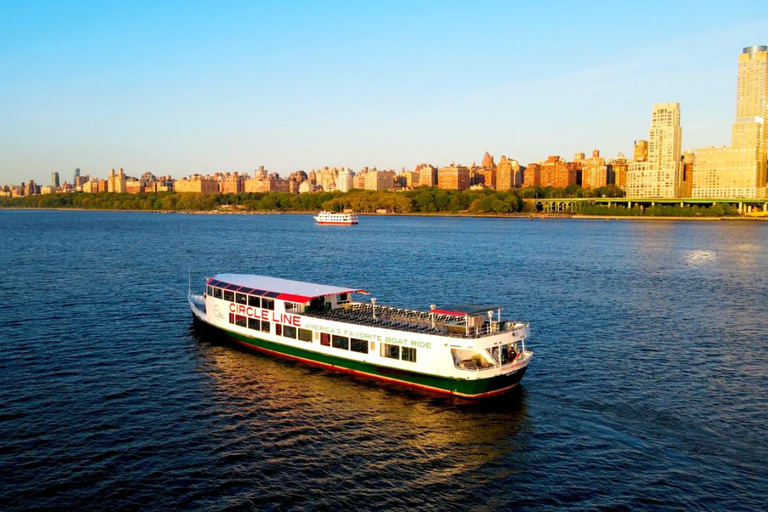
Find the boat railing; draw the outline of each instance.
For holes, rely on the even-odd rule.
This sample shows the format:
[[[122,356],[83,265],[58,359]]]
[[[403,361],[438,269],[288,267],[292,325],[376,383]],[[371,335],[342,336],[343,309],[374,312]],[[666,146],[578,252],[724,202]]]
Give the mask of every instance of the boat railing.
[[[346,322],[362,325],[414,332],[420,332],[456,338],[478,338],[503,332],[515,331],[527,327],[526,323],[510,321],[495,322],[484,322],[481,326],[466,328],[464,323],[465,317],[459,315],[437,314],[429,312],[399,308],[383,305],[354,302],[326,311],[314,311],[298,312],[308,316]]]

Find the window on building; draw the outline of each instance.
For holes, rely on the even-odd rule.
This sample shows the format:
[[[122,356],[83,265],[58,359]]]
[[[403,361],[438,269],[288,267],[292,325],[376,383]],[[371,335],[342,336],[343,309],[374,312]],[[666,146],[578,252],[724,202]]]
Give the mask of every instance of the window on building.
[[[222,297],[222,289],[220,288],[214,288],[213,291],[213,296],[218,299],[221,299]]]
[[[248,305],[251,306],[259,308],[261,307],[261,297],[252,295],[248,296]]]
[[[283,326],[283,334],[282,334],[284,337],[296,339],[296,327],[290,326]]]
[[[260,320],[253,318],[248,318],[248,328],[259,331],[261,329],[260,322]]]
[[[247,304],[247,295],[240,293],[236,293],[236,303],[241,304]]]
[[[330,335],[327,333],[320,333],[320,341],[321,345],[326,346],[330,346]]]
[[[269,298],[262,298],[262,306],[261,306],[263,309],[274,310],[274,300]]]
[[[416,349],[408,347],[402,347],[401,352],[401,359],[405,361],[416,362]]]
[[[310,342],[311,344],[312,340],[312,331],[307,329],[303,329],[299,328],[298,331],[298,339],[301,341]]]
[[[385,343],[381,343],[381,356],[394,359],[400,359],[400,345],[394,345]]]
[[[237,315],[235,318],[235,325],[243,327],[247,327],[247,319],[245,316]]]
[[[267,333],[269,333],[271,330],[271,326],[270,322],[264,321],[262,321],[261,324],[261,331]]]
[[[234,302],[234,292],[226,290],[224,290],[224,300],[232,302]]]

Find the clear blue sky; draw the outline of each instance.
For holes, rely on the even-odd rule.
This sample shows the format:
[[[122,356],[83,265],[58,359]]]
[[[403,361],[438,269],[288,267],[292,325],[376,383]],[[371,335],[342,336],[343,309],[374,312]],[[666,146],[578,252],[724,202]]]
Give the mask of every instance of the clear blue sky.
[[[0,1],[0,184],[33,180],[46,185],[53,170],[70,182],[76,166],[84,173],[105,178],[110,167],[123,167],[130,176],[147,171],[175,176],[222,171],[251,171],[261,165],[284,176],[296,170],[335,166],[411,169],[421,162],[437,164],[480,162],[486,149],[498,159],[503,153],[525,164],[556,153],[570,159],[576,151],[599,149],[605,157],[631,153],[633,140],[647,137],[653,103],[681,102],[684,149],[728,144],[735,111],[736,60],[743,47],[768,43],[768,10],[732,2],[564,2],[466,1],[307,2],[163,1]]]

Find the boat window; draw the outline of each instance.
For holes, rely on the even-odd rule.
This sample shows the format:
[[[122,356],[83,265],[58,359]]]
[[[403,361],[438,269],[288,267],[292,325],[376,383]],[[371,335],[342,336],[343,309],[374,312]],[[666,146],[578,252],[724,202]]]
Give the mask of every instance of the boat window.
[[[321,340],[321,345],[326,346],[330,346],[330,335],[327,333],[322,333],[320,334]]]
[[[316,297],[312,299],[311,298],[309,306],[308,311],[315,312],[324,310],[324,301],[323,297]]]
[[[482,355],[478,351],[463,349],[458,349],[452,348],[451,352],[456,368],[466,370],[478,370],[484,366]]]
[[[207,285],[207,295],[211,296],[212,294],[213,296],[213,287],[209,285],[208,287]]]
[[[248,318],[248,328],[259,331],[261,327],[260,324],[260,320],[253,318]]]
[[[237,326],[246,327],[247,327],[247,318],[244,316],[237,315],[235,318],[235,322]]]
[[[234,292],[230,291],[224,290],[224,300],[232,302],[234,302]]]
[[[213,291],[213,296],[218,299],[221,299],[222,297],[222,289],[220,288],[214,288]]]
[[[341,336],[333,335],[332,338],[332,346],[335,348],[349,350],[349,338]]]
[[[274,310],[274,300],[269,298],[262,298],[262,307],[263,309]]]
[[[273,298],[277,298],[280,294],[281,293],[275,292],[266,292],[264,295],[267,297]]]
[[[262,321],[261,324],[261,331],[264,332],[269,333],[271,330],[271,326],[270,322],[264,321]]]
[[[339,295],[339,303],[344,303],[348,301],[349,299],[349,294],[345,293]]]
[[[312,332],[311,330],[299,328],[298,331],[298,339],[301,341],[310,342],[311,344],[312,340]]]
[[[394,345],[385,343],[381,343],[381,356],[394,359],[400,359],[400,345]]]
[[[501,363],[502,365],[510,363],[514,360],[517,354],[513,344],[507,344],[501,346]]]
[[[292,326],[283,326],[283,334],[282,334],[284,337],[296,339],[296,328]]]
[[[234,324],[235,322],[234,317],[235,317],[234,313],[229,313],[229,322],[230,324]]]
[[[279,336],[282,335],[282,330],[283,326],[280,324],[275,324],[275,334]]]
[[[401,359],[405,361],[414,362],[416,362],[416,349],[414,348],[406,347],[402,347]]]
[[[247,295],[241,293],[237,293],[236,296],[236,302],[239,304],[247,304]]]
[[[351,338],[350,343],[350,350],[361,353],[368,353],[368,341],[354,338]]]
[[[261,298],[258,296],[249,295],[251,296],[248,296],[248,305],[250,306],[257,307],[261,308]]]
[[[298,303],[290,302],[285,302],[285,308],[286,312],[302,313],[303,309],[302,304]]]

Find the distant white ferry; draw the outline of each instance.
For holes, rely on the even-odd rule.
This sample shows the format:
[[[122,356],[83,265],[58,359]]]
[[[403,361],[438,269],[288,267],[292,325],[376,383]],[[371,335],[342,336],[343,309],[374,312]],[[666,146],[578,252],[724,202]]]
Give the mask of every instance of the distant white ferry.
[[[351,296],[356,293],[368,293],[363,290],[316,284],[256,275],[220,274],[207,279],[205,294],[198,295],[189,294],[189,302],[194,318],[225,333],[230,339],[246,347],[324,367],[437,392],[471,398],[487,397],[505,393],[519,384],[533,355],[525,346],[529,331],[529,323],[510,320],[502,321],[500,307],[471,305],[439,307],[432,306],[429,312],[379,305],[374,298],[367,302],[354,302]]]
[[[337,213],[326,211],[322,211],[314,217],[317,223],[322,224],[345,225],[349,225],[358,224],[358,216],[354,213]]]

